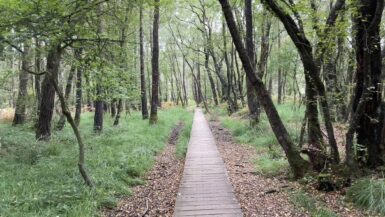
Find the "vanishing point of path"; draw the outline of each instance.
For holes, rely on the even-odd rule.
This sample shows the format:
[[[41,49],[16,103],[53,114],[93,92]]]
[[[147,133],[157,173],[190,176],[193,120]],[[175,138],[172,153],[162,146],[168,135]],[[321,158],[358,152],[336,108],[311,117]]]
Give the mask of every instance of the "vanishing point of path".
[[[241,217],[242,214],[240,206],[234,194],[232,186],[229,181],[224,163],[217,149],[216,143],[208,124],[201,109],[196,109],[194,117],[190,141],[188,147],[183,176],[176,201],[174,217],[195,216],[206,216],[211,217],[215,216],[228,217]]]

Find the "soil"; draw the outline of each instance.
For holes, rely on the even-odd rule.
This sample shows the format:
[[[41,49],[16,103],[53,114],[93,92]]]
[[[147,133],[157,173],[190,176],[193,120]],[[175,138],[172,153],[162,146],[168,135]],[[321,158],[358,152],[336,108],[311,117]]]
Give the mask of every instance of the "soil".
[[[281,177],[268,178],[255,173],[255,166],[253,162],[256,158],[257,154],[254,148],[243,145],[236,144],[233,139],[231,133],[227,130],[221,127],[219,122],[213,121],[210,123],[210,127],[217,142],[218,149],[221,154],[227,168],[229,177],[232,183],[234,190],[239,201],[244,215],[248,217],[257,216],[264,216],[268,217],[277,216],[289,216],[293,217],[298,216],[309,216],[296,210],[290,201],[288,194],[289,191],[295,188],[299,188],[295,184],[288,181]]]
[[[343,202],[341,192],[334,192],[326,193],[318,191],[314,189],[306,189],[296,182],[287,179],[287,173],[274,177],[267,177],[255,172],[255,167],[254,162],[258,155],[254,148],[246,145],[236,144],[230,132],[226,129],[222,128],[218,121],[210,121],[210,127],[216,139],[218,148],[227,167],[229,177],[231,181],[245,217],[260,216],[310,216],[310,214],[301,210],[296,208],[291,201],[290,193],[300,189],[304,190],[320,201],[324,202],[324,204],[329,210],[333,211],[342,217],[355,217],[368,216],[357,210]]]
[[[123,199],[119,204],[117,208],[113,210],[106,211],[103,215],[110,217],[114,216],[119,217],[125,216],[134,217],[151,216],[164,217],[173,215],[174,206],[181,178],[183,173],[184,161],[177,158],[175,154],[176,144],[181,130],[185,124],[179,123],[173,130],[169,137],[168,144],[164,151],[156,157],[156,162],[152,170],[147,173],[145,185],[137,186],[133,188],[133,193],[131,197]]]

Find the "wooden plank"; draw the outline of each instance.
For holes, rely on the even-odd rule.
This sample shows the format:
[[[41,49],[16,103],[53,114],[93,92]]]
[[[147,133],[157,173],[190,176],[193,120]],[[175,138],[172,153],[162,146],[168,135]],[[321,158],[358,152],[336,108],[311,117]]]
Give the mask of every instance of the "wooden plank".
[[[185,168],[175,207],[174,216],[178,217],[191,216],[207,216],[238,217],[242,216],[240,206],[234,194],[234,191],[229,181],[224,163],[216,147],[216,143],[206,120],[201,110],[196,108],[192,129],[191,136],[186,157]]]

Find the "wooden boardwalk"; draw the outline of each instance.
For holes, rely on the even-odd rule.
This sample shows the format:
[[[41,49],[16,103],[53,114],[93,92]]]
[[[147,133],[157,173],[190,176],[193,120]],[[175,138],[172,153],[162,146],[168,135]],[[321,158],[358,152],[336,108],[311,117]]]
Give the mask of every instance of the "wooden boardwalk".
[[[196,109],[192,129],[191,136],[188,148],[183,176],[179,190],[174,213],[174,217],[195,216],[241,217],[242,213],[238,202],[234,195],[233,188],[229,181],[224,163],[217,149],[215,140],[201,109]]]

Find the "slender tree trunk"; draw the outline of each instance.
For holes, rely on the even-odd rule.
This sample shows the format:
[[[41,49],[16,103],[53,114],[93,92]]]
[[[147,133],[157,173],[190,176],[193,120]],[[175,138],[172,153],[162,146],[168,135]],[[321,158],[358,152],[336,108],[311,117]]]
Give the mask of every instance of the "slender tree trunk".
[[[237,105],[236,101],[233,100],[231,96],[231,90],[232,86],[231,79],[231,68],[230,63],[228,57],[227,46],[227,42],[225,25],[225,21],[223,21],[222,26],[223,26],[222,31],[223,42],[224,50],[223,54],[226,66],[227,81],[225,81],[226,85],[223,87],[225,93],[228,106],[228,111],[229,115],[233,114],[237,109]]]
[[[85,146],[82,139],[80,132],[73,119],[66,103],[65,97],[63,95],[57,83],[57,75],[52,74],[51,71],[47,71],[46,79],[50,80],[55,92],[58,94],[58,97],[60,101],[62,110],[64,115],[66,116],[67,120],[71,126],[76,137],[78,143],[79,151],[78,168],[80,173],[86,184],[87,185],[92,188],[94,187],[91,179],[86,170],[85,165]]]
[[[159,0],[154,0],[155,2],[154,10],[153,31],[153,39],[152,60],[152,94],[151,107],[150,120],[150,124],[156,124],[158,120],[157,109],[158,109],[159,99],[159,32],[158,34],[159,28],[159,21],[160,17],[159,12]]]
[[[246,31],[246,47],[247,51],[250,61],[253,65],[254,69],[255,67],[255,51],[253,31],[253,19],[252,0],[245,0],[245,9]],[[259,121],[260,112],[259,109],[256,93],[254,88],[248,79],[246,80],[247,98],[247,102],[249,110],[249,114],[250,124],[251,126],[255,126]]]
[[[117,99],[113,99],[110,106],[111,106],[111,118],[115,118],[117,111],[117,105],[116,105],[118,101]]]
[[[181,80],[182,78],[182,84],[184,103],[183,103],[186,107],[188,104],[188,97],[187,93],[186,78],[185,62],[184,60],[183,63],[182,76]]]
[[[98,134],[102,132],[103,128],[103,124],[104,108],[104,104],[102,98],[101,100],[101,96],[103,92],[101,85],[98,83],[97,82],[96,93],[96,97],[97,97],[94,103],[95,108],[94,121],[94,132]]]
[[[101,47],[97,47],[102,57],[99,63],[98,70],[101,71],[97,73],[95,77],[96,77],[96,98],[94,102],[95,109],[94,118],[94,127],[93,129],[96,134],[100,134],[103,130],[103,121],[105,109],[105,103],[102,98],[102,96],[104,92],[101,81],[101,76],[103,69],[104,65],[103,67],[104,56]],[[98,22],[99,20],[97,31],[99,34],[103,34],[105,30],[105,26],[104,19],[102,16],[103,12],[103,4],[99,4],[97,10],[99,16],[98,18]]]
[[[82,82],[83,68],[82,66],[78,66],[77,68],[76,81],[76,99],[75,104],[76,102],[75,109],[75,119],[74,117],[75,125],[78,126],[79,126],[81,116],[82,102]],[[82,49],[75,49],[75,58],[80,61],[81,61],[82,57]]]
[[[289,15],[273,0],[263,0],[263,3],[267,5],[277,16],[283,24],[290,37],[294,43],[300,55],[304,68],[306,85],[310,85],[307,92],[308,95],[307,102],[313,103],[314,99],[312,95],[313,87],[318,95],[322,111],[330,147],[330,154],[334,163],[339,163],[339,153],[334,134],[333,126],[331,120],[328,99],[323,82],[322,81],[319,76],[320,68],[318,62],[320,62],[319,58],[316,60],[313,55],[312,46],[307,38],[301,25],[297,24],[290,15]],[[332,25],[338,14],[337,13],[344,4],[344,0],[340,0],[335,3],[333,16],[329,16],[328,21],[328,26]],[[314,114],[315,119],[315,114],[308,111],[308,119],[312,119],[309,117]],[[315,110],[314,106],[312,110]]]
[[[39,115],[36,132],[36,139],[41,140],[49,140],[51,135],[51,123],[54,109],[55,91],[51,78],[56,80],[58,76],[61,58],[62,52],[60,45],[52,46],[48,52],[47,61],[47,71],[52,76],[45,76],[42,85],[42,100],[41,101]]]
[[[65,89],[65,100],[67,104],[69,99],[72,87],[73,79],[75,73],[76,67],[74,66],[72,66],[70,71],[68,77]],[[60,131],[61,130],[63,129],[65,125],[66,119],[65,115],[62,113],[58,122],[56,126],[56,129]]]
[[[219,104],[216,90],[215,83],[215,82],[212,76],[211,72],[209,68],[209,54],[207,50],[207,48],[205,48],[205,66],[206,72],[208,76],[210,84],[211,90],[213,96],[214,104],[217,105]]]
[[[114,126],[116,126],[120,123],[119,122],[121,115],[123,107],[123,100],[121,99],[119,99],[117,109],[116,117],[114,122]]]
[[[36,113],[38,116],[40,108],[41,92],[41,76],[39,75],[34,75],[35,79],[35,84],[36,102]],[[41,53],[40,48],[41,50],[40,42],[37,38],[36,40],[35,55],[35,71],[36,73],[40,73],[42,69],[41,70],[41,66],[42,60]]]
[[[24,45],[24,50],[22,54],[22,69],[20,70],[19,77],[19,84],[18,97],[17,99],[15,113],[13,121],[13,125],[15,125],[24,124],[26,119],[26,114],[27,92],[27,88],[29,75],[27,71],[31,64],[30,60],[31,61],[30,57],[31,49],[29,44],[28,43],[30,42],[25,42]]]
[[[295,177],[302,177],[308,169],[308,163],[301,157],[299,152],[290,137],[276,109],[272,100],[267,91],[266,87],[262,81],[256,74],[252,64],[244,47],[235,22],[228,0],[219,0],[222,6],[222,8],[226,21],[239,55],[248,78],[256,90],[258,99],[261,103],[266,113],[274,133],[278,141],[284,150]]]
[[[278,104],[282,104],[282,94],[283,90],[282,73],[282,68],[280,64],[278,67],[278,78],[277,82],[278,86],[277,84],[278,89],[277,98],[277,102]],[[281,35],[279,32],[278,39],[278,50],[281,51]],[[279,29],[278,29],[279,31],[281,30]]]

